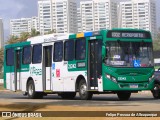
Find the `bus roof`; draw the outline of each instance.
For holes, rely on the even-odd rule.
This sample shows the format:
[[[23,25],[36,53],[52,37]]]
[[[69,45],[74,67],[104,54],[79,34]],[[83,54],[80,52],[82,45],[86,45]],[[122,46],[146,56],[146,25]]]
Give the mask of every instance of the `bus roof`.
[[[75,34],[71,34],[69,37],[70,39],[75,38],[89,37],[98,35],[102,35],[100,34],[105,31],[105,32],[110,31],[135,31],[142,32],[140,31],[145,32],[150,32],[142,29],[130,28],[114,28],[112,29],[103,29],[99,31],[88,31],[80,33]]]
[[[44,35],[32,37],[27,39],[27,41],[26,42],[22,42],[8,45],[6,45],[6,49],[7,48],[15,46],[22,46],[27,43],[28,45],[28,43],[33,44],[44,43],[51,42],[59,40],[73,39],[77,38],[88,37],[99,35],[100,35],[104,32],[110,31],[114,30],[112,31],[135,31],[150,32],[145,30],[140,29],[128,28],[115,28],[111,29],[105,29],[98,31],[91,31],[74,34],[72,33],[56,33]]]
[[[46,35],[38,36],[30,38],[29,38],[26,40],[31,42],[31,44],[43,43],[46,42],[50,42],[54,41],[61,40],[69,39],[69,35],[73,34],[71,33],[53,33],[55,34],[50,34]]]

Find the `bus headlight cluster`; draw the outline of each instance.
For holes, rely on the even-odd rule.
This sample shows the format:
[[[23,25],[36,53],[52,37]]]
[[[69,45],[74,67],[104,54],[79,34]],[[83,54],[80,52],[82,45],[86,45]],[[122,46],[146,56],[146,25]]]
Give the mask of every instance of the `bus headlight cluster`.
[[[111,75],[106,74],[106,78],[107,78],[111,80],[116,83],[117,83],[117,82],[116,78],[111,76]]]
[[[151,75],[153,76],[149,78],[149,83],[154,77],[154,75]]]

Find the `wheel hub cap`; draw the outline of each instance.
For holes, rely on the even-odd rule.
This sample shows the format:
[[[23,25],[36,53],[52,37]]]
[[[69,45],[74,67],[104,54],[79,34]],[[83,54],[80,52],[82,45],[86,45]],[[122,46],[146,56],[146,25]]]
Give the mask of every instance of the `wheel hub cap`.
[[[29,91],[28,89],[30,95],[34,94],[33,93],[33,85],[30,85],[29,87]]]
[[[81,94],[84,95],[85,94],[87,89],[86,85],[82,85],[81,88]]]

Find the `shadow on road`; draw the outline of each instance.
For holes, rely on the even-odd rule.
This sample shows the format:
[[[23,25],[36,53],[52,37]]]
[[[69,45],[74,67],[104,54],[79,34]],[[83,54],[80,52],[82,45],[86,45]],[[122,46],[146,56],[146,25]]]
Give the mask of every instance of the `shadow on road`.
[[[109,101],[120,101],[117,96],[116,94],[106,94],[96,95],[97,94],[93,95],[93,97],[91,101],[106,101],[104,102]],[[136,93],[138,94],[132,94],[129,100],[127,101],[144,101],[144,102],[148,101],[157,100],[156,98],[155,100],[151,94],[140,94]],[[4,99],[2,98],[7,99],[28,99],[28,97],[26,96],[24,96],[20,93],[15,93],[9,92],[11,93],[0,93],[0,99]],[[43,99],[40,99],[38,100],[44,100],[44,99],[49,100],[65,100],[60,98],[62,97],[60,97],[56,94],[48,94],[48,95],[43,97]],[[78,94],[77,94],[74,100],[79,100],[79,101],[81,100]]]

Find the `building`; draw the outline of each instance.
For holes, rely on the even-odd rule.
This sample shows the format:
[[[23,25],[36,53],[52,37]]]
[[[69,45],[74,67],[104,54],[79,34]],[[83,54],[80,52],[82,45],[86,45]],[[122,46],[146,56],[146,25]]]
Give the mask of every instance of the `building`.
[[[129,0],[131,1],[121,2],[120,1],[119,8],[119,21],[118,26],[124,28],[134,28],[147,30],[151,31],[153,39],[154,38],[156,38],[156,11],[155,0]]]
[[[43,34],[47,32],[52,30],[53,26],[52,28],[52,18],[51,13],[52,15],[51,8],[51,0],[44,0],[46,1],[42,0],[39,0],[38,3],[38,11],[39,25],[40,33]]]
[[[3,21],[0,17],[0,47],[1,49],[4,45],[4,32],[3,25]]]
[[[54,30],[58,33],[76,33],[77,31],[77,10],[76,1],[74,0],[40,0],[38,2],[38,14],[40,26],[40,33],[43,34],[44,34],[50,31]]]
[[[77,8],[77,25],[78,31],[77,29],[78,33],[82,32],[81,17],[81,15],[80,8]]]
[[[117,14],[117,3],[115,1],[111,0],[93,0],[91,1],[81,1],[80,4],[81,23],[82,27],[82,31],[96,31],[102,29],[109,29],[113,28],[118,27]]]
[[[15,19],[11,19],[10,22],[10,34],[16,36],[18,36],[19,37],[22,32],[31,32],[31,29],[37,29],[35,30],[39,31],[39,27],[38,18],[37,17],[33,17],[31,18],[27,18]]]
[[[35,29],[37,31],[39,31],[39,21],[38,17],[32,17],[31,19],[31,23],[28,25],[30,25],[29,29],[30,28],[29,32],[30,31],[32,30],[30,29]]]

